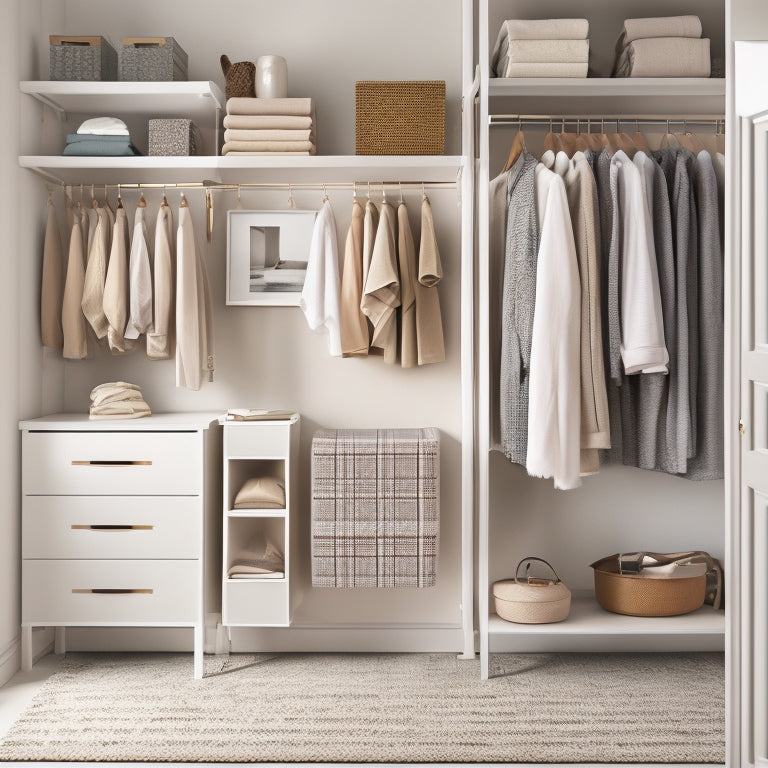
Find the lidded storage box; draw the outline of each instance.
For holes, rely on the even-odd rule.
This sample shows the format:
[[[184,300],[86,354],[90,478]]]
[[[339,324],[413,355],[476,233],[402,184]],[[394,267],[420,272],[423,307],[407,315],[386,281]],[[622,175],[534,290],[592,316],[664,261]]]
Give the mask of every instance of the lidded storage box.
[[[550,564],[540,558],[528,557],[521,560],[516,567],[515,578],[498,581],[493,584],[493,593],[496,612],[499,617],[510,622],[529,624],[553,623],[565,620],[569,615],[571,599],[571,593],[567,586],[561,581]],[[532,560],[543,563],[552,571],[554,578],[535,578],[528,575]],[[520,579],[520,567],[526,562],[526,578]]]
[[[96,36],[65,36],[51,35],[49,39],[50,43],[50,79],[58,81],[117,81],[117,53],[104,37]]]
[[[191,120],[183,118],[156,118],[149,120],[148,151],[150,156],[182,156],[195,155],[200,152],[200,143],[199,132],[196,125]]]
[[[356,155],[442,155],[445,150],[445,81],[357,81],[356,86]]]
[[[188,77],[188,55],[172,37],[128,37],[122,39],[122,50],[120,66],[120,81],[186,81]]]

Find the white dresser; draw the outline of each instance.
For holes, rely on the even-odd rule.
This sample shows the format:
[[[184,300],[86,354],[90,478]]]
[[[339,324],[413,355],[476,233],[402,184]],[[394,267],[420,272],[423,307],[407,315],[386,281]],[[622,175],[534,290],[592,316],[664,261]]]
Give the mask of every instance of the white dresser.
[[[174,413],[129,420],[90,421],[85,414],[60,414],[20,422],[22,437],[22,667],[27,670],[32,666],[32,629],[37,626],[56,626],[56,652],[64,651],[64,626],[189,627],[194,629],[194,677],[202,677],[205,612],[217,608],[205,602],[217,591],[220,563],[221,436],[216,413]]]

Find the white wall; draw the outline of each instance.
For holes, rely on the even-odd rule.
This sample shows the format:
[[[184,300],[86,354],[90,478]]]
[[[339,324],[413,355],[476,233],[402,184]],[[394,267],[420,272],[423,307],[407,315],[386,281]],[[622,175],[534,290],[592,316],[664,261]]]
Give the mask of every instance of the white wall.
[[[768,40],[768,8],[763,0],[730,0],[731,40]]]

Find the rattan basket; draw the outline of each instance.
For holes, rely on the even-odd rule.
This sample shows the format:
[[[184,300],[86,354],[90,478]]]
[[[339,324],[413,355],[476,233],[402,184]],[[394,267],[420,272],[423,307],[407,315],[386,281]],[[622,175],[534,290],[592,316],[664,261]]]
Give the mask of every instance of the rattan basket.
[[[594,570],[595,595],[599,605],[606,610],[616,613],[633,616],[658,617],[679,615],[695,611],[703,605],[706,588],[706,574],[691,577],[675,578],[649,578],[641,575],[619,573],[615,556],[599,560],[591,566]]]
[[[445,81],[357,81],[356,86],[356,155],[439,155],[445,152]]]

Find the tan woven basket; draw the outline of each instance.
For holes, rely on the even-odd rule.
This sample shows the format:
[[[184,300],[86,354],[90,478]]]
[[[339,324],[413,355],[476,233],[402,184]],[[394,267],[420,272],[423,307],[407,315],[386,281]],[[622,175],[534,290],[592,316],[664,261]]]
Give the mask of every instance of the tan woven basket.
[[[357,81],[356,86],[356,155],[439,155],[445,152],[445,81]]]
[[[706,575],[684,578],[649,578],[633,574],[623,574],[618,572],[618,565],[606,558],[593,564],[596,599],[599,605],[606,610],[616,613],[633,616],[655,617],[680,615],[694,611],[703,605],[706,588]]]

